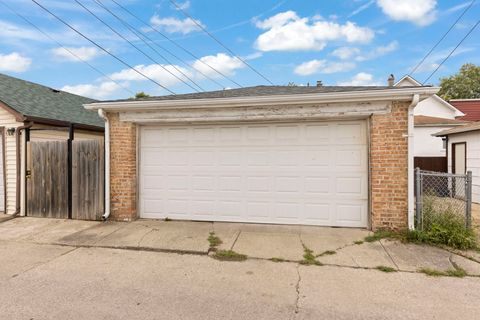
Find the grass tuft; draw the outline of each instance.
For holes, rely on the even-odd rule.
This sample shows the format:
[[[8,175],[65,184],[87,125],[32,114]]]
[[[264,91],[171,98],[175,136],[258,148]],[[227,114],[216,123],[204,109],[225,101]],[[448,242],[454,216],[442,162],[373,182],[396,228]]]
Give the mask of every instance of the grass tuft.
[[[273,262],[283,262],[287,261],[283,258],[275,257],[268,259]]]
[[[391,267],[385,266],[378,266],[374,269],[376,269],[383,272],[389,273],[393,272],[397,272],[397,270]]]
[[[319,266],[323,265],[321,262],[317,261],[315,256],[312,250],[304,246],[304,253],[303,257],[304,259],[299,262],[300,264],[305,265],[315,265]]]
[[[382,229],[375,231],[373,234],[366,237],[364,239],[365,242],[373,242],[378,241],[382,239],[389,238],[398,238],[399,234],[398,232],[387,230]]]
[[[244,261],[247,259],[247,255],[241,254],[231,250],[219,250],[213,255],[213,259],[214,258],[221,261]]]
[[[359,245],[363,244],[365,242],[361,240],[357,240],[359,241],[354,241],[354,244]]]
[[[460,268],[450,269],[446,271],[442,271],[434,269],[428,268],[423,268],[419,270],[418,271],[427,275],[427,276],[438,277],[446,276],[447,277],[455,277],[462,278],[466,276],[468,276],[467,275],[466,271]]]
[[[217,236],[216,236],[214,232],[210,232],[209,236],[207,240],[208,240],[210,245],[210,249],[216,249],[219,245],[223,243],[221,239]]]
[[[327,250],[323,252],[322,253],[317,255],[316,257],[320,257],[329,255],[333,255],[337,253],[336,251],[331,250]]]

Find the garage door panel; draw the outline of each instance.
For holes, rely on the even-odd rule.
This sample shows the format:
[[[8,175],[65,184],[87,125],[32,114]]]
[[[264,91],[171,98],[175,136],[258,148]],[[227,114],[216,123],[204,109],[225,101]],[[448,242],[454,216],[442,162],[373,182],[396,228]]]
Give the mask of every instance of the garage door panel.
[[[140,205],[142,217],[202,220],[327,225],[365,227],[367,223],[368,193],[367,146],[365,121],[344,122],[241,124],[147,127],[141,128],[140,165]],[[157,134],[159,138],[155,144]]]

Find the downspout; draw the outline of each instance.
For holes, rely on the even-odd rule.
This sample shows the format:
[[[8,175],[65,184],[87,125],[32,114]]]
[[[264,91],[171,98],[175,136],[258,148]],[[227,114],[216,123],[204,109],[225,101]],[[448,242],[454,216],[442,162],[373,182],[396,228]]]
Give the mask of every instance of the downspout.
[[[414,229],[414,222],[415,216],[414,207],[414,156],[413,152],[414,144],[414,109],[420,101],[420,97],[419,94],[414,94],[410,105],[408,109],[408,131],[407,135],[408,171],[408,227],[410,230]]]
[[[103,109],[98,109],[98,113],[101,118],[105,120],[105,202],[105,210],[102,218],[104,221],[108,219],[110,215],[110,138],[109,121]]]
[[[21,145],[20,134],[22,130],[30,128],[33,126],[33,122],[29,122],[27,125],[20,126],[15,129],[16,151],[16,207],[15,211],[11,217],[16,217],[20,213],[21,209],[21,185],[22,187],[21,180]],[[26,145],[25,147],[25,153],[26,151]]]

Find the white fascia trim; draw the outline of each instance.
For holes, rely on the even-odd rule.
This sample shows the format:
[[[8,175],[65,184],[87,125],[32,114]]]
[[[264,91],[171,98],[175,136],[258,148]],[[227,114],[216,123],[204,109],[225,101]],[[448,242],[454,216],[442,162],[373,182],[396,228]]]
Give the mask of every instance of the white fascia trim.
[[[455,112],[455,117],[458,117],[465,116],[465,114],[451,104],[450,103],[439,96],[435,94],[434,96],[433,94],[433,98],[438,100],[438,101],[442,103],[453,111]]]
[[[279,95],[238,97],[226,98],[194,99],[164,100],[151,100],[137,101],[139,100],[126,101],[100,102],[84,105],[85,109],[94,110],[102,109],[106,111],[122,112],[123,111],[147,111],[163,109],[188,108],[203,108],[252,106],[287,105],[297,105],[302,104],[356,102],[391,101],[411,101],[413,95],[419,95],[421,100],[425,99],[438,92],[439,87],[420,87],[416,88],[402,88],[378,90],[352,91],[346,92],[303,94]]]

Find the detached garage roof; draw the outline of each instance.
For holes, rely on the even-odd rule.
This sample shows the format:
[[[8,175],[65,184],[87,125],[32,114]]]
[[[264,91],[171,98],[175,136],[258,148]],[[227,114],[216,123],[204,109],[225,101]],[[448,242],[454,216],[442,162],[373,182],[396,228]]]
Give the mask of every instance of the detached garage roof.
[[[460,126],[465,124],[469,122],[467,121],[458,120],[454,119],[450,119],[420,115],[415,115],[414,120],[415,126],[426,126],[424,127],[433,126]]]
[[[0,74],[0,104],[9,111],[15,113],[19,121],[26,120],[33,120],[40,121],[40,119],[57,121],[99,127],[104,127],[104,121],[100,118],[96,112],[85,110],[82,105],[95,102],[96,100],[57,90],[41,85],[2,74]]]
[[[439,88],[428,86],[400,87],[380,86],[280,86],[256,86],[243,88],[207,92],[184,94],[161,96],[136,99],[114,100],[90,103],[84,106],[88,109],[104,109],[110,111],[126,111],[155,110],[161,108],[172,108],[176,107],[193,108],[206,108],[216,106],[236,107],[251,106],[289,105],[343,102],[403,101],[412,101],[414,95],[418,94],[421,100],[429,97],[437,92]]]
[[[450,100],[449,103],[456,107],[458,109],[462,111],[465,115],[465,116],[459,118],[459,119],[469,121],[480,121],[480,99],[453,99],[455,100]]]

